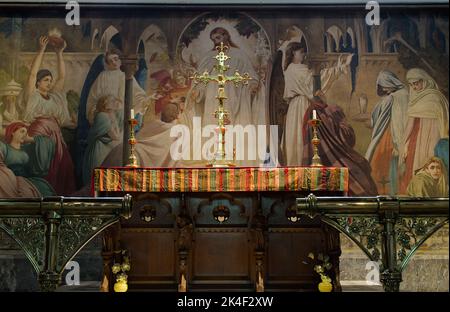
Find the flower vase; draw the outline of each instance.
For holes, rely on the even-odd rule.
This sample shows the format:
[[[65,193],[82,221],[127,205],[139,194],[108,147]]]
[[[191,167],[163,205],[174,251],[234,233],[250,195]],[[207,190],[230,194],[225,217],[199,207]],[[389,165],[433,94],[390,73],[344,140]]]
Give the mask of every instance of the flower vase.
[[[124,273],[122,273],[118,275],[116,279],[116,283],[114,285],[114,291],[117,292],[127,292],[128,288],[127,281],[127,275]]]
[[[127,282],[122,280],[117,282],[114,285],[114,291],[117,292],[127,292],[128,288]]]
[[[328,276],[321,274],[321,276],[322,282],[318,284],[318,288],[320,292],[331,292],[333,288],[333,286],[331,282],[331,280]]]

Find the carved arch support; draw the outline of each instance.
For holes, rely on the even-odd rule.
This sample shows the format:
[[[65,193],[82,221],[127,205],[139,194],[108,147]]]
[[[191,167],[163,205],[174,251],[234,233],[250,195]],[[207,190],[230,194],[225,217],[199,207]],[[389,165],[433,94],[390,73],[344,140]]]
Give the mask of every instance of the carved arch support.
[[[105,228],[118,221],[121,216],[127,218],[131,217],[131,195],[126,195],[125,197],[107,198],[98,198],[54,197],[26,199],[0,199],[0,229],[2,229],[17,242],[24,252],[38,274],[39,283],[42,291],[53,291],[57,288],[66,264],[93,238]]]
[[[434,233],[448,222],[449,198],[421,198],[387,197],[380,196],[374,197],[317,197],[311,194],[305,198],[297,198],[297,213],[300,217],[306,215],[311,218],[320,215],[322,220],[348,237],[367,255],[370,260],[380,262],[381,278],[385,291],[392,292],[399,291],[399,287],[402,280],[402,272],[417,249]]]

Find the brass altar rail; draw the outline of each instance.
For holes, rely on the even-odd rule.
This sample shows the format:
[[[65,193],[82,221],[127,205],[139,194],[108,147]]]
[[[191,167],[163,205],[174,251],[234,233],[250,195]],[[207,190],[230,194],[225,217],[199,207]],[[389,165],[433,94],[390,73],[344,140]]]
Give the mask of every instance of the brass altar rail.
[[[23,250],[37,273],[40,286],[42,291],[53,291],[57,288],[66,265],[88,242],[105,228],[118,221],[121,216],[127,219],[131,216],[132,204],[131,196],[127,194],[123,197],[107,197],[101,198],[79,197],[60,197],[5,199],[0,199],[0,229],[2,229],[16,241]]]
[[[337,229],[358,245],[370,260],[380,262],[381,281],[386,291],[399,291],[402,272],[417,249],[435,232],[448,222],[449,210],[449,198],[386,197],[382,196],[370,197],[317,197],[312,194],[305,198],[297,198],[297,216],[306,215],[312,218],[320,214],[322,221]]]

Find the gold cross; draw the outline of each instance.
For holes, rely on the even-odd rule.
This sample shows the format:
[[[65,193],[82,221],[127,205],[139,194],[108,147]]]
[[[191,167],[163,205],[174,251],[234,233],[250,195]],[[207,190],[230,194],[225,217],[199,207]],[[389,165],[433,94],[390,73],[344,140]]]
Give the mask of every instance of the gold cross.
[[[218,147],[213,160],[208,165],[220,167],[223,166],[234,166],[234,164],[226,160],[225,149],[225,134],[226,130],[225,125],[230,124],[229,113],[228,111],[224,109],[224,100],[227,99],[225,92],[225,84],[228,82],[233,82],[237,87],[240,83],[247,85],[249,80],[252,79],[247,72],[242,75],[236,70],[233,76],[227,76],[225,73],[230,67],[224,63],[231,58],[226,53],[230,47],[224,45],[221,41],[220,46],[215,47],[218,53],[214,58],[219,63],[213,66],[218,75],[210,75],[207,70],[201,75],[195,73],[191,78],[195,84],[202,83],[207,84],[210,82],[216,82],[218,85],[218,93],[217,98],[219,102],[217,109],[214,113],[214,117],[217,119]],[[205,105],[210,105],[210,103],[205,103]]]
[[[210,82],[217,82],[219,87],[217,99],[220,101],[226,99],[224,91],[225,84],[228,82],[233,82],[237,86],[241,83],[247,86],[248,81],[252,79],[247,72],[242,75],[236,70],[233,76],[228,76],[224,74],[230,67],[224,63],[231,58],[225,54],[229,47],[224,45],[222,41],[219,46],[216,47],[218,54],[213,58],[217,60],[218,64],[214,65],[214,69],[217,71],[217,75],[211,76],[207,70],[201,76],[196,72],[192,78],[195,84],[200,83],[206,84]]]

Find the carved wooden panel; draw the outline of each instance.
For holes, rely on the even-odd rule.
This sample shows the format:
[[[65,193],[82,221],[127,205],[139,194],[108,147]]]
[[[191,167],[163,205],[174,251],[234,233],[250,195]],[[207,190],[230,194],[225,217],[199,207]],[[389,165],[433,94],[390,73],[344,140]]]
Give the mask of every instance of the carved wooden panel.
[[[339,250],[338,234],[329,230],[317,217],[311,220],[307,218],[295,219],[290,217],[291,210],[295,205],[295,199],[305,194],[291,192],[258,194],[250,192],[240,193],[136,193],[132,218],[121,223],[121,229],[119,235],[120,249],[127,249],[131,257],[131,270],[129,274],[129,291],[141,290],[200,291],[204,290],[255,291],[317,291],[319,276],[315,273],[311,264],[302,264],[306,260],[309,252],[329,254],[336,272],[334,278],[338,280]]]
[[[286,288],[302,289],[311,287],[307,285],[313,285],[318,278],[318,276],[309,264],[305,264],[309,252],[316,254],[320,252],[324,253],[325,243],[324,237],[320,228],[273,228],[268,231],[268,236],[266,260],[266,290],[273,288],[281,289]]]
[[[247,288],[252,290],[252,251],[249,242],[249,236],[246,228],[203,228],[195,230],[195,243],[192,250],[191,262],[191,273],[189,282],[192,289],[199,288],[221,288],[225,287],[229,289],[236,288],[243,289]]]
[[[153,288],[162,289],[167,288],[176,290],[178,282],[176,278],[176,255],[175,234],[173,229],[134,228],[122,228],[121,235],[122,248],[129,250],[131,261],[131,270],[129,273],[129,284],[131,289],[147,288]]]

